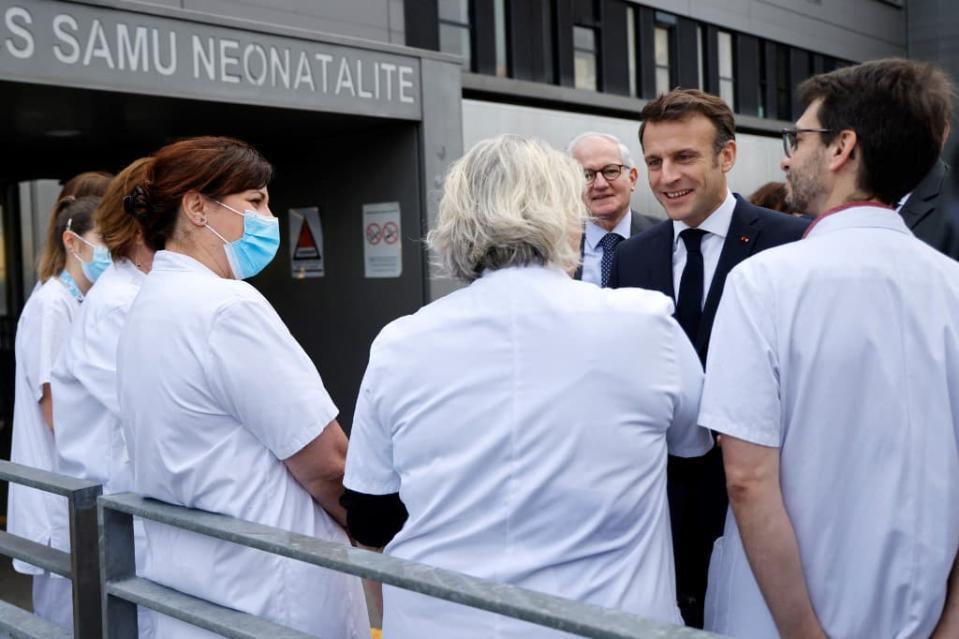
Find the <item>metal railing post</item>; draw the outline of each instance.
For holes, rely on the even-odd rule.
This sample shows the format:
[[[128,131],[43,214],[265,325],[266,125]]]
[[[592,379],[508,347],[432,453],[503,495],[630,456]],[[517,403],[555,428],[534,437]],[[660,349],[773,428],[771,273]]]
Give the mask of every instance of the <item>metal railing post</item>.
[[[78,638],[89,637],[99,637],[102,632],[102,623],[100,606],[101,592],[101,585],[99,551],[99,537],[97,511],[97,499],[102,492],[102,487],[97,485],[75,491],[68,497],[69,503],[71,551],[70,555],[73,595],[74,636]]]
[[[72,581],[73,630],[62,628],[36,615],[4,602],[0,602],[0,632],[15,637],[37,639],[91,638],[100,636],[102,629],[100,594],[101,584],[98,537],[97,501],[102,492],[102,486],[91,482],[58,474],[5,460],[0,460],[0,481],[11,482],[64,497],[68,500],[71,553],[0,530],[0,554],[21,560]]]
[[[133,518],[131,514],[112,509],[99,508],[100,537],[99,541],[100,581],[100,590],[102,597],[103,639],[138,639],[137,609],[136,604],[109,594],[107,583],[135,577],[135,554],[133,524]]]

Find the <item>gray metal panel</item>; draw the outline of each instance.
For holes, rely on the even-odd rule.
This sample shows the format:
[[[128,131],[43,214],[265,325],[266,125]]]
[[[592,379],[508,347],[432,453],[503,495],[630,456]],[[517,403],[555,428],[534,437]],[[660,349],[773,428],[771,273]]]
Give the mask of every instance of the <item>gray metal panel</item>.
[[[422,198],[425,210],[422,233],[435,226],[439,199],[445,174],[450,164],[463,154],[462,92],[460,85],[462,76],[459,68],[447,63],[423,60],[423,95],[424,117],[420,130],[420,156],[423,191]],[[426,301],[430,302],[459,287],[458,283],[444,276],[435,268],[436,256],[424,248],[422,255],[426,263],[424,271],[428,276],[424,288]],[[543,84],[527,83],[544,88]]]
[[[22,8],[20,0],[0,0],[0,11],[6,11],[9,34],[5,44],[10,54],[0,56],[0,79],[67,86],[218,101],[417,120],[420,116],[419,59],[413,56],[262,32],[261,26],[246,22],[243,29],[203,23],[202,14],[181,12],[173,18],[135,12],[67,3],[54,0],[29,0]]]
[[[69,497],[73,492],[96,488],[100,488],[98,484],[41,470],[4,460],[0,460],[0,480],[5,480],[46,491],[51,493]]]
[[[954,3],[941,0],[908,0],[908,45],[909,57],[934,62],[943,68],[952,78],[955,83],[959,78],[959,14]],[[959,129],[959,109],[953,109],[951,144],[947,148],[944,157],[951,157]]]
[[[422,176],[419,165],[418,124],[410,122],[365,120],[342,132],[318,120],[316,129],[328,131],[323,141],[305,142],[266,155],[275,161],[276,177],[270,186],[272,209],[285,229],[289,223],[289,208],[318,206],[324,238],[326,271],[325,277],[298,279],[291,276],[288,238],[284,232],[278,257],[251,282],[264,294],[318,368],[326,388],[341,412],[337,419],[349,433],[355,403],[373,339],[390,320],[416,312],[424,303],[422,248]],[[365,278],[362,206],[373,202],[400,202],[402,273],[398,278]]]
[[[192,531],[350,574],[371,579],[437,598],[497,613],[587,637],[610,639],[634,639],[638,637],[706,639],[715,635],[693,629],[645,620],[623,612],[561,598],[384,555],[217,514],[177,507],[129,493],[100,497],[101,513],[113,509]],[[105,587],[109,593],[114,586],[109,584]]]
[[[110,595],[108,583],[121,581],[135,577],[135,555],[133,529],[133,518],[129,514],[100,506],[97,511],[100,534],[99,542],[101,608],[103,627],[102,639],[135,639],[138,635],[138,621],[136,605],[124,599]]]
[[[0,531],[0,554],[9,557],[21,560],[43,569],[68,578],[71,573],[69,553],[2,531]]]
[[[64,630],[45,620],[31,613],[4,601],[0,601],[0,636],[8,636],[12,639],[72,639],[73,633],[68,630]]]
[[[99,484],[74,492],[69,499],[70,544],[71,550],[70,557],[73,596],[72,598],[75,633],[77,637],[96,637],[102,633],[101,601],[101,585],[99,551],[99,534],[97,510],[97,499],[103,490]]]
[[[463,74],[462,80],[465,98],[489,99],[507,104],[532,105],[575,113],[598,113],[612,117],[637,117],[647,100],[578,90],[562,87],[474,74]],[[790,126],[788,121],[767,119],[750,116],[736,115],[736,130],[778,136],[782,128]]]
[[[301,632],[276,624],[255,616],[211,603],[205,600],[190,596],[142,578],[134,577],[110,583],[107,588],[109,595],[127,600],[231,639],[314,639],[314,635]]]
[[[318,2],[314,0],[258,0],[239,2],[235,0],[182,0],[181,6],[185,9],[221,16],[229,16],[264,23],[289,26],[321,32],[325,32],[383,42],[390,42],[390,0],[356,0],[329,2]]]
[[[723,27],[750,34],[759,34],[771,40],[855,61],[892,56],[904,56],[906,51],[904,10],[873,0],[837,0],[822,2],[811,2],[807,0],[628,0],[676,14],[694,18]]]

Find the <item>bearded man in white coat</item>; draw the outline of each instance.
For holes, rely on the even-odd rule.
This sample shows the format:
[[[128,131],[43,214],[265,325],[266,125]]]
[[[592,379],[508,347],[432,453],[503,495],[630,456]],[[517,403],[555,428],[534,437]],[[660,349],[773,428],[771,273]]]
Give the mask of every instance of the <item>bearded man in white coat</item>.
[[[705,628],[735,637],[955,637],[959,631],[959,579],[956,568],[959,524],[959,265],[915,238],[892,207],[934,166],[941,146],[942,122],[949,120],[953,90],[943,73],[931,65],[903,60],[881,60],[815,76],[798,87],[805,110],[793,129],[784,131],[785,169],[792,206],[818,216],[801,241],[771,249],[740,264],[730,273],[714,325],[699,423],[720,433],[732,514],[712,554]]]

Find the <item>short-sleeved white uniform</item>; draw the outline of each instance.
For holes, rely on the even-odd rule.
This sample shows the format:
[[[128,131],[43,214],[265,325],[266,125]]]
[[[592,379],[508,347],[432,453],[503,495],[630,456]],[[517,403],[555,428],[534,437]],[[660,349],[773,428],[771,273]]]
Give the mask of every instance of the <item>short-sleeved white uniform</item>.
[[[780,449],[780,480],[786,508],[797,535],[801,561],[815,611],[830,638],[929,637],[942,611],[948,578],[959,542],[959,265],[914,238],[894,211],[874,206],[856,206],[819,219],[806,240],[768,250],[740,264],[730,273],[714,325],[700,419],[702,425],[753,443]],[[777,631],[747,561],[732,513],[712,556],[706,607],[706,629],[737,637],[776,637]]]
[[[119,420],[116,387],[116,364],[118,340],[128,312],[144,278],[143,273],[129,260],[119,259],[104,271],[86,296],[54,367],[52,377],[53,409],[57,424],[56,445],[57,472],[103,484],[105,494],[131,490],[131,478],[128,452]],[[53,544],[60,549],[69,550],[70,546],[68,513],[65,506],[53,513]]]
[[[132,308],[119,346],[118,383],[121,416],[131,447],[135,492],[171,503],[216,512],[348,545],[347,535],[293,477],[282,462],[315,439],[338,413],[314,365],[265,298],[246,282],[223,279],[192,258],[175,252],[160,251]],[[142,574],[164,585],[322,637],[369,637],[369,623],[361,582],[353,577],[151,522],[144,521],[148,543]],[[156,637],[208,637],[214,635],[165,617],[156,617]]]
[[[42,386],[51,382],[51,371],[54,361],[62,346],[80,303],[57,277],[51,277],[34,291],[25,305],[18,322],[15,344],[16,369],[11,461],[49,471],[55,470],[55,450],[54,437],[44,420],[39,402],[43,393]],[[10,483],[7,531],[45,545],[52,540],[52,511],[66,509],[66,500],[62,497],[16,484]],[[37,575],[44,571],[14,559],[14,566],[20,572]]]
[[[702,455],[713,445],[709,433],[695,424],[703,374],[697,356],[672,316],[672,302],[662,294],[634,289],[604,290],[552,268],[522,267],[487,272],[476,282],[386,326],[373,344],[354,419],[345,481],[347,488],[372,495],[399,492],[410,518],[385,551],[395,556],[679,624],[665,481],[667,446],[673,455]],[[384,637],[408,639],[427,637],[523,638],[560,636],[541,627],[387,587],[384,593]]]

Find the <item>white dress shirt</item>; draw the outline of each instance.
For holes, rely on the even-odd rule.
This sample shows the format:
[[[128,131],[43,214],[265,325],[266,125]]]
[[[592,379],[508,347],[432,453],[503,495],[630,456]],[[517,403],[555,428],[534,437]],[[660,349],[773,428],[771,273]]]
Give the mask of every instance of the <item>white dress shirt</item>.
[[[786,511],[795,529],[803,570],[815,612],[829,637],[929,637],[942,611],[948,578],[959,547],[959,279],[959,265],[916,239],[893,210],[872,206],[857,206],[819,218],[807,239],[765,251],[736,266],[729,274],[714,325],[700,418],[702,426],[760,445],[779,448],[781,485]],[[777,630],[747,561],[735,519],[729,511],[724,535],[716,544],[711,561],[705,627],[720,634],[744,638],[776,637]]]
[[[583,254],[582,281],[589,282],[601,286],[601,264],[603,256],[603,250],[599,243],[606,234],[610,232],[616,233],[624,239],[628,239],[630,235],[632,219],[632,211],[628,210],[612,231],[608,231],[591,220],[586,221]]]
[[[701,251],[703,255],[704,282],[701,306],[705,303],[717,266],[728,231],[736,204],[736,200],[732,192],[727,190],[727,196],[721,205],[701,224],[697,228],[708,232],[701,238]],[[686,264],[687,253],[684,241],[680,237],[680,233],[690,227],[683,222],[673,220],[674,235],[672,255],[674,294],[678,298],[683,270]]]
[[[604,289],[571,279],[556,268],[514,267],[485,273],[478,281],[388,325],[375,340],[354,416],[344,484],[354,491],[377,495],[399,492],[410,517],[386,549],[387,554],[674,623],[682,623],[677,609],[665,476],[667,451],[680,456],[701,456],[713,445],[709,433],[695,425],[701,376],[699,359],[672,316],[673,303],[660,293],[638,289]],[[556,631],[384,586],[384,637],[407,639],[455,635],[461,639],[567,637]]]
[[[134,492],[171,503],[228,515],[347,545],[349,541],[343,529],[319,506],[282,463],[318,437],[338,413],[314,365],[266,299],[247,282],[221,278],[193,258],[174,252],[159,251],[130,313],[119,343],[118,388],[120,414],[132,451]],[[143,521],[148,541],[142,574],[166,586],[321,637],[353,639],[369,638],[369,622],[361,582],[354,577],[150,521]],[[155,636],[182,639],[217,635],[157,614]]]

